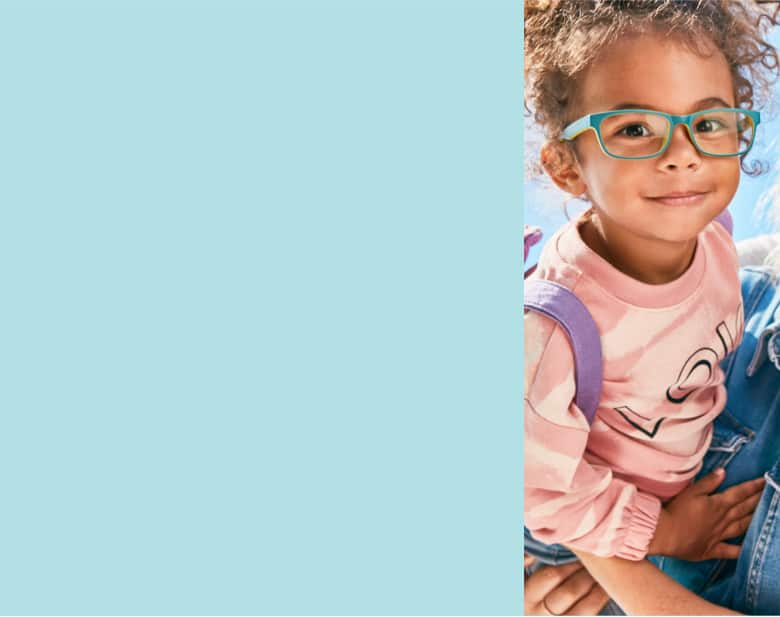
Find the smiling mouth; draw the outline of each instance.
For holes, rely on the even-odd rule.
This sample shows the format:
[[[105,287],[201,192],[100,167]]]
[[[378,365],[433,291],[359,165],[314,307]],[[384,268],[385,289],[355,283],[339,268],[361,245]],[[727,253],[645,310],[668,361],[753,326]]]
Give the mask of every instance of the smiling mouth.
[[[652,197],[647,198],[666,205],[679,206],[700,204],[709,193],[710,192],[688,191],[686,192],[675,192],[664,195]]]

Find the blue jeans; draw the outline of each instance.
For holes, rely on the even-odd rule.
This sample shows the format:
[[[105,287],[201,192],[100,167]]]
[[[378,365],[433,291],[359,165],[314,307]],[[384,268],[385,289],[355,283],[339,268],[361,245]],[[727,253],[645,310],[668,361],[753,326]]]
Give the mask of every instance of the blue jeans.
[[[780,286],[769,270],[761,268],[744,268],[741,273],[743,303],[745,312],[745,331],[743,341],[737,350],[723,362],[729,399],[726,408],[715,422],[713,439],[699,476],[703,476],[718,467],[726,467],[726,477],[719,490],[764,475],[766,479],[766,485],[748,530],[741,542],[742,548],[738,560],[713,560],[695,563],[664,557],[660,559],[660,567],[679,582],[712,602],[747,614],[780,614],[780,525],[778,521],[780,498]]]
[[[527,528],[524,528],[524,549],[526,553],[536,558],[538,562],[547,565],[561,565],[575,561],[578,559],[571,551],[559,544],[546,544],[534,538],[530,533]]]

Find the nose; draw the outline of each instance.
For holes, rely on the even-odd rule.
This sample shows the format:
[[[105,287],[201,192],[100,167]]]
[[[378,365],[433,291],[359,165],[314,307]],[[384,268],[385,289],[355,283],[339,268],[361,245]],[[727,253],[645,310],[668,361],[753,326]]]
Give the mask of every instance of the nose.
[[[659,164],[664,170],[673,171],[684,169],[697,170],[701,164],[701,155],[693,143],[690,135],[686,126],[679,124],[674,129],[670,137],[670,142],[667,149],[659,160]]]

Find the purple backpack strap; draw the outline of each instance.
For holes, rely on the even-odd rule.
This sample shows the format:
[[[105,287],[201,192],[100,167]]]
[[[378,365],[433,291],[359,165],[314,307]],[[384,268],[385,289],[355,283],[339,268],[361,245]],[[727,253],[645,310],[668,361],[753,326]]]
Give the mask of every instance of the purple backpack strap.
[[[524,232],[524,264],[527,259],[531,247],[538,243],[542,236],[542,230],[538,227],[536,227],[525,225]],[[525,271],[525,279],[535,271],[536,267],[535,265]]]
[[[587,418],[589,425],[593,422],[602,393],[603,367],[600,334],[591,315],[583,303],[569,289],[550,281],[537,279],[526,282],[524,296],[525,308],[541,313],[559,323],[568,336],[572,348],[575,367],[575,403]]]
[[[724,209],[714,220],[721,224],[729,233],[729,234],[733,236],[733,220],[728,209]]]

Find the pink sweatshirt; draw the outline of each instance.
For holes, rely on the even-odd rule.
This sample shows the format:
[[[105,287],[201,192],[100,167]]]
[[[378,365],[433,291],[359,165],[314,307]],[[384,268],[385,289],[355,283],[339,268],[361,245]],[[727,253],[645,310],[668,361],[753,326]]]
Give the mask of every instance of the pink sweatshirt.
[[[744,328],[736,250],[729,233],[714,221],[701,232],[692,264],[676,281],[661,285],[648,285],[619,272],[582,242],[577,229],[584,217],[560,229],[544,247],[535,276],[557,282],[572,290],[589,309],[600,331],[604,360],[604,380],[602,397],[592,427],[573,401],[575,392],[572,353],[563,329],[547,318],[529,311],[525,317],[525,524],[538,540],[548,543],[562,543],[597,555],[642,560],[655,531],[661,504],[679,493],[698,472],[712,436],[712,422],[724,407],[726,395],[719,362],[738,345]]]

